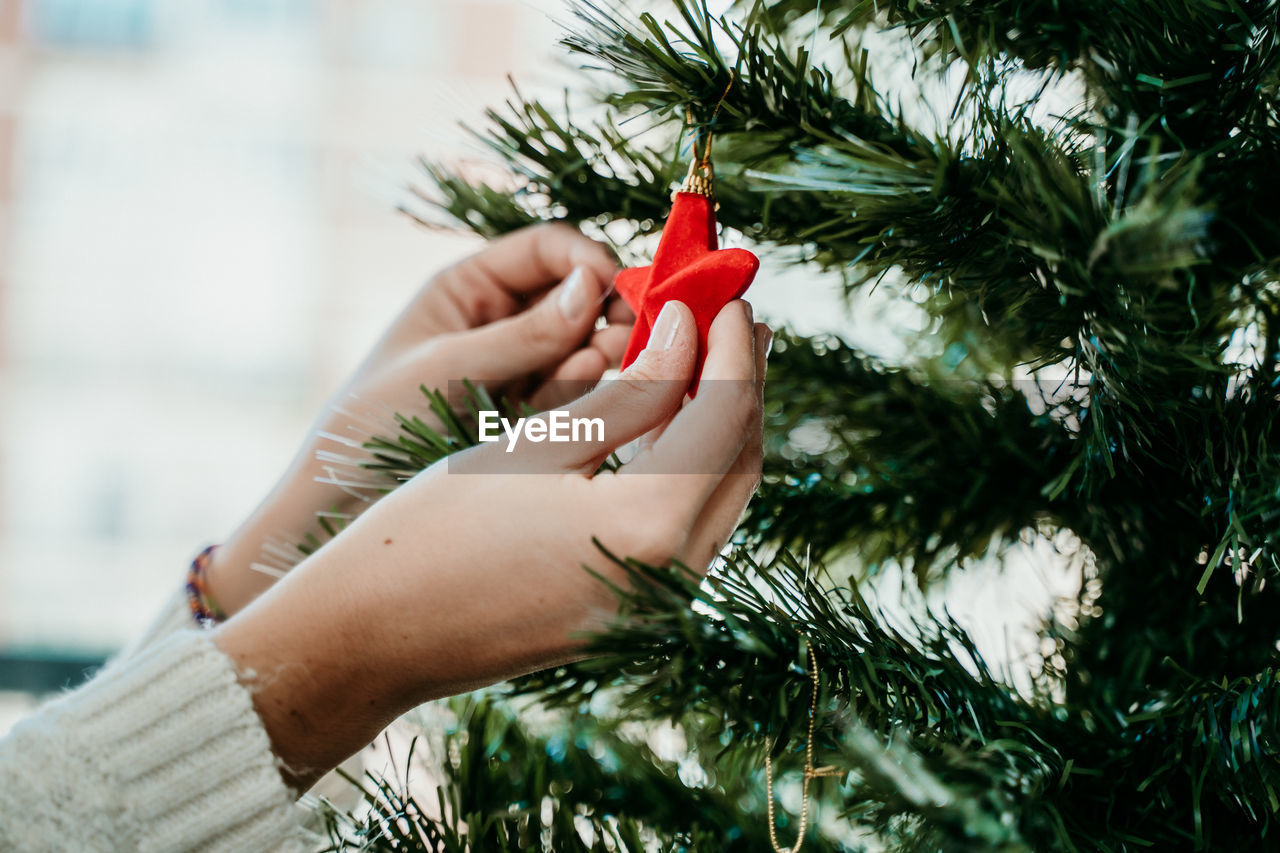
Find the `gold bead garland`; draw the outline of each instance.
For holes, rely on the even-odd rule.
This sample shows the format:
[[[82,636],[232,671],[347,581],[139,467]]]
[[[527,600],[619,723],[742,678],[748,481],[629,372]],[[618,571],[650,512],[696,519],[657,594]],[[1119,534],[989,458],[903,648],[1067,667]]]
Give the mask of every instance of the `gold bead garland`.
[[[767,752],[765,758],[768,824],[770,840],[774,853],[799,853],[803,844],[808,821],[809,801],[809,788],[811,779],[844,775],[842,770],[828,766],[815,768],[813,764],[813,737],[816,720],[820,681],[817,660],[813,647],[809,646],[810,675],[812,687],[812,693],[805,753],[806,755],[802,787],[802,800],[797,839],[795,845],[790,848],[783,848],[777,838],[775,819],[773,789],[773,776],[771,756]]]

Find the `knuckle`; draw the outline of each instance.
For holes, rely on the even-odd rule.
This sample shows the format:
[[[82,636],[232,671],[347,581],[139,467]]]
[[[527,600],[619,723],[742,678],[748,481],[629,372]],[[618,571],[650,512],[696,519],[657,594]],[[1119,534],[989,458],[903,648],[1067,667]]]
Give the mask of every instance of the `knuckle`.
[[[628,377],[627,386],[630,405],[638,409],[649,411],[655,410],[666,405],[668,387],[671,383],[670,380],[660,380],[641,371],[640,375]]]
[[[672,371],[666,367],[677,355],[667,350],[654,350],[646,347],[639,355],[630,367],[626,370],[626,378],[642,381],[646,383],[660,382],[659,377],[672,375]]]
[[[675,393],[677,384],[682,384],[677,380],[665,379],[659,365],[643,356],[632,364],[619,379],[622,388],[626,388],[626,401],[628,405],[649,410],[661,407],[665,408],[673,402],[672,397],[678,400],[679,395]]]
[[[536,311],[531,313],[525,318],[528,322],[522,322],[517,326],[518,340],[519,344],[525,347],[540,352],[557,346],[560,338],[558,326],[555,322],[556,317],[548,316],[549,312]]]
[[[638,358],[624,371],[621,378],[629,382],[640,383],[645,383],[653,379],[656,372],[656,365],[648,352],[642,351]]]
[[[453,299],[465,316],[489,318],[499,315],[493,294],[488,288],[472,287],[457,288],[453,295]]]

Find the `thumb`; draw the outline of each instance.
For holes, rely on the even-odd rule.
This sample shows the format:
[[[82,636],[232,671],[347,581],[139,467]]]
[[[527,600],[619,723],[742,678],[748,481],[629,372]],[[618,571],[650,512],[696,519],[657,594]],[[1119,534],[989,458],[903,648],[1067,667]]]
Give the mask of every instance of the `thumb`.
[[[450,348],[457,346],[456,358],[445,360],[466,365],[467,378],[483,382],[500,382],[520,378],[556,365],[584,344],[593,330],[602,305],[603,284],[595,272],[587,267],[579,266],[540,301],[518,314],[451,337]]]
[[[601,442],[582,441],[558,446],[558,461],[567,468],[592,472],[608,454],[666,421],[679,409],[691,380],[698,345],[695,320],[690,309],[680,301],[669,301],[664,306],[655,323],[647,345],[635,362],[614,380],[605,383],[570,405],[568,411],[570,418],[601,419],[605,426]]]

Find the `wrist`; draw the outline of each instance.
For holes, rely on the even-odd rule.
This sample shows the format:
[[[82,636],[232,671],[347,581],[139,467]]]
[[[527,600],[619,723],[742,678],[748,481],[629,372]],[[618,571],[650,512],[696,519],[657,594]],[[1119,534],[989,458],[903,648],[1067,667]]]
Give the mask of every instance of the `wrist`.
[[[286,783],[299,791],[305,790],[326,772],[373,740],[383,728],[412,705],[399,685],[403,679],[398,662],[384,660],[379,654],[385,643],[375,621],[365,618],[371,611],[364,592],[350,581],[350,574],[329,560],[310,560],[233,619],[215,628],[213,641],[236,665],[281,764]]]

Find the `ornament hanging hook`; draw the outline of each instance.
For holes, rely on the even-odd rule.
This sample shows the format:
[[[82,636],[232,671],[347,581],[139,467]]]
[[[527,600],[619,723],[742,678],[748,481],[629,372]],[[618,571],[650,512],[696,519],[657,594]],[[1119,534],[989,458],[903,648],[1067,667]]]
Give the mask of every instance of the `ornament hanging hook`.
[[[694,120],[692,106],[686,107],[686,117],[687,123],[693,133],[692,147],[692,158],[688,172],[679,192],[688,192],[714,199],[714,171],[711,160],[712,128],[713,123],[736,81],[736,69],[730,69],[729,82],[716,104],[704,131],[700,133]],[[699,141],[703,151],[699,152]]]

